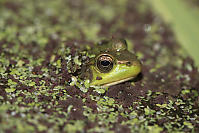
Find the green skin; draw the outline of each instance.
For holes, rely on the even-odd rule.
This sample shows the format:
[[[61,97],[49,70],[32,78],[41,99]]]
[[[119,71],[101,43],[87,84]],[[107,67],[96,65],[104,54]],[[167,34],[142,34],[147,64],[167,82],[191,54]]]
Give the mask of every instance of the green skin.
[[[113,38],[110,40],[104,41],[97,45],[90,53],[95,55],[95,57],[93,57],[89,63],[88,67],[89,71],[89,72],[93,75],[89,77],[91,82],[90,81],[90,86],[99,86],[106,87],[120,83],[131,79],[136,77],[141,71],[141,64],[140,62],[135,55],[127,50],[127,44],[125,40],[121,39],[113,39]],[[104,67],[100,68],[102,69],[100,69],[98,64],[102,64],[104,63],[99,63],[99,61],[105,61],[102,59],[98,59],[101,57],[110,57],[112,65],[106,65],[107,61],[104,65],[99,65]],[[107,71],[106,67],[107,68],[109,69]]]

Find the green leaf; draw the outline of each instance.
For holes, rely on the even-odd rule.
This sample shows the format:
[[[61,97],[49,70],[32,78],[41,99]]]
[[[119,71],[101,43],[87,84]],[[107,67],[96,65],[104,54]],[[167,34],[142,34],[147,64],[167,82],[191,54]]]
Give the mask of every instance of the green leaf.
[[[154,11],[159,13],[167,23],[172,24],[169,26],[171,26],[180,44],[185,48],[188,53],[195,61],[198,66],[199,66],[199,59],[198,61],[199,53],[198,51],[199,47],[198,43],[199,41],[199,36],[198,38],[199,32],[199,10],[196,10],[189,5],[186,1],[182,0],[150,0],[149,2],[153,7]]]
[[[36,83],[35,82],[31,82],[27,85],[31,86],[35,86]]]
[[[146,115],[150,115],[156,112],[155,111],[155,110],[150,109],[147,105],[147,108],[144,108],[145,114]]]
[[[8,93],[14,92],[16,89],[17,88],[7,88],[4,90]]]
[[[192,123],[188,122],[187,123],[186,121],[182,123],[187,126],[189,128],[193,128],[193,127]]]

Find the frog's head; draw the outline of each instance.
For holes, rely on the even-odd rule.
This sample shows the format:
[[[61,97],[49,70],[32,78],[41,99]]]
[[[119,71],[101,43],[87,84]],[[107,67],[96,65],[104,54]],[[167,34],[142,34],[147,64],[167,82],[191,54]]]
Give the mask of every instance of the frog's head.
[[[98,49],[98,51],[94,58],[91,61],[89,67],[91,73],[92,73],[90,86],[102,86],[104,87],[113,85],[126,81],[135,77],[141,72],[141,64],[140,62],[135,55],[127,50],[127,44],[125,40],[121,39],[111,39],[111,40],[101,44]]]

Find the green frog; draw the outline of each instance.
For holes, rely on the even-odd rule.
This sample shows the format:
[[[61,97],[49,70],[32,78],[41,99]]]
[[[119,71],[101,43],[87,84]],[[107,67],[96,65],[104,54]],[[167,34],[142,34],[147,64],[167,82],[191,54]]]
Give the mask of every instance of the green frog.
[[[86,64],[86,76],[90,81],[90,86],[96,86],[107,87],[124,82],[131,79],[135,78],[141,71],[141,63],[137,58],[137,56],[129,51],[128,52],[126,40],[122,39],[117,39],[113,38],[111,39],[102,41],[89,52],[90,55],[94,55],[90,60],[88,64]]]

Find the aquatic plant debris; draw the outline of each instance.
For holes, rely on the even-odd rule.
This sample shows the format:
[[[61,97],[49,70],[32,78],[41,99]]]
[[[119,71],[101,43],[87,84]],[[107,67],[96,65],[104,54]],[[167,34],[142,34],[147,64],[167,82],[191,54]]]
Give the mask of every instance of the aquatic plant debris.
[[[149,6],[141,0],[131,1],[133,0],[116,0],[113,2],[106,0],[101,1],[79,0],[69,1],[59,0],[55,1],[51,0],[45,1],[5,0],[7,1],[0,1],[0,108],[0,132],[45,132],[67,132],[71,133],[82,132],[130,133],[131,132],[199,132],[199,72],[191,58],[184,56],[184,52],[178,44],[171,30],[159,17],[154,15]],[[81,46],[89,48],[94,46],[97,41],[113,35],[117,37],[126,38],[131,46],[143,63],[143,71],[134,82],[130,81],[110,87],[105,91],[98,93],[95,88],[89,87],[77,76],[80,71],[83,63],[89,60],[89,56],[84,52],[80,52]]]

